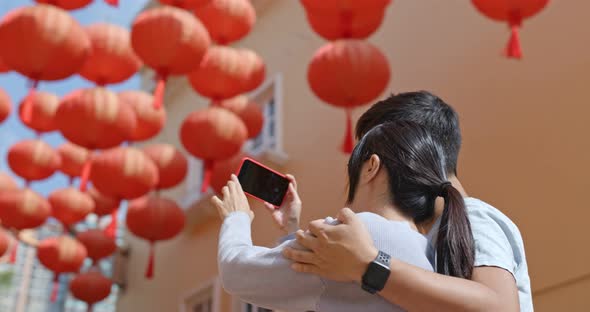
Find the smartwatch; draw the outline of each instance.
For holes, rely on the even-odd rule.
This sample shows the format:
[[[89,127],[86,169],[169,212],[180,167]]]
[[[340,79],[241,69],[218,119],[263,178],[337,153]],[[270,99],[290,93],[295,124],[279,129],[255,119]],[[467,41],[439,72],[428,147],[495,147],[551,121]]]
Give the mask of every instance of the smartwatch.
[[[362,289],[372,294],[374,294],[379,291],[383,289],[390,275],[390,262],[391,256],[385,253],[386,252],[379,251],[376,259],[371,262],[368,267],[366,271],[362,277]]]

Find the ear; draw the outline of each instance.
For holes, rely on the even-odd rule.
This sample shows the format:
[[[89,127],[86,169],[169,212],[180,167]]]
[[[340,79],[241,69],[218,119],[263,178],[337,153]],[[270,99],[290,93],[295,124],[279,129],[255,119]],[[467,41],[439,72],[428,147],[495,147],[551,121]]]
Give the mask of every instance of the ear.
[[[377,175],[381,167],[381,161],[378,155],[374,154],[370,156],[370,158],[365,164],[363,172],[363,179],[365,183],[369,182],[374,179]]]

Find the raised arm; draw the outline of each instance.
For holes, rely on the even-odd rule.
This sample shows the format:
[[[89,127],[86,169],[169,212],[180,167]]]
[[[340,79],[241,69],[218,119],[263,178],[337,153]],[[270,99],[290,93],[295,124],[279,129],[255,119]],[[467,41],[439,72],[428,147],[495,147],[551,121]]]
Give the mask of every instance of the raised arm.
[[[503,269],[494,267],[475,267],[472,280],[460,279],[426,271],[393,258],[390,266],[391,274],[384,289],[379,293],[383,298],[404,308],[413,311],[519,311],[518,293],[515,281],[511,273]],[[343,281],[360,281],[368,265],[378,254],[364,226],[349,209],[344,209],[338,217],[343,224],[329,227],[314,221],[310,226],[310,231],[316,236],[308,235],[302,232],[297,233],[298,242],[313,251],[304,251],[287,248],[284,253],[286,257],[296,262],[293,266],[294,270]]]

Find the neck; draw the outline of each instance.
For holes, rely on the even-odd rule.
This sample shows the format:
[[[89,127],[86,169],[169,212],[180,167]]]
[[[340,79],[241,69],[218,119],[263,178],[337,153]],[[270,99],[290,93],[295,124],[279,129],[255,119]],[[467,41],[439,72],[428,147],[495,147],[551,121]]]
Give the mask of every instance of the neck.
[[[444,200],[441,198],[437,198],[435,203],[435,207],[434,214],[433,218],[425,222],[421,223],[418,227],[419,231],[424,234],[428,233],[431,229],[434,224],[441,216],[443,212],[444,208]],[[454,174],[448,177],[449,182],[451,182],[452,186],[459,191],[459,192],[463,197],[467,197],[468,195],[466,191],[459,180]]]

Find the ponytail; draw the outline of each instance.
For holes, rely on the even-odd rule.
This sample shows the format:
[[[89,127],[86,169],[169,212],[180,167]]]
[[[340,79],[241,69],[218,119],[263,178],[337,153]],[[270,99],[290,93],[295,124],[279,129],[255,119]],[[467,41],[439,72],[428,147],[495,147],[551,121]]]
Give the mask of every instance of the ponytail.
[[[475,253],[474,248],[474,241],[463,198],[457,189],[452,186],[450,182],[444,182],[440,187],[438,195],[444,198],[444,209],[441,218],[436,245],[436,268],[437,272],[442,274],[461,278],[470,279],[473,271]]]

